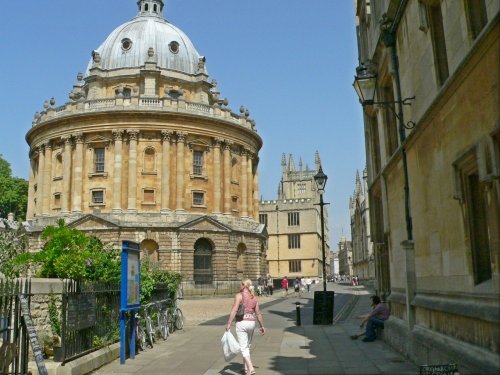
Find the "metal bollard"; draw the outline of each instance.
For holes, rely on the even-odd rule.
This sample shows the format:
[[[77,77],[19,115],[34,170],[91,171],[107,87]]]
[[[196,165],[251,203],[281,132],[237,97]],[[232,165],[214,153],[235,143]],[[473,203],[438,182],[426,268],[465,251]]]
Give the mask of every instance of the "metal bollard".
[[[300,306],[300,302],[295,302],[296,306],[296,318],[297,326],[300,326],[301,324],[301,317]]]

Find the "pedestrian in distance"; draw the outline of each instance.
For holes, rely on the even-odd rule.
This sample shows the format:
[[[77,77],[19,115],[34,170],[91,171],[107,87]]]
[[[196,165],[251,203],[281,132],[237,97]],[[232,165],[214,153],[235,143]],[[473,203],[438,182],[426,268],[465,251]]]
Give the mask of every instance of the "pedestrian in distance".
[[[288,296],[288,293],[289,283],[286,275],[282,280],[281,282],[281,286],[283,290],[283,296],[286,297]]]
[[[310,289],[312,282],[312,281],[310,277],[309,276],[306,280],[306,285],[308,293],[310,293]]]
[[[300,297],[301,295],[300,291],[301,285],[300,279],[297,276],[293,282],[293,284],[295,295],[295,297]]]
[[[259,323],[260,327],[259,331],[261,335],[264,335],[266,331],[264,325],[261,311],[257,299],[254,294],[252,282],[250,279],[246,279],[241,282],[240,288],[240,292],[236,294],[232,308],[227,322],[226,331],[230,330],[233,319],[236,319],[236,334],[240,346],[244,364],[244,375],[252,375],[256,373],[250,356],[250,347],[253,335],[255,329],[256,321]],[[236,318],[236,314],[241,303],[244,307],[244,315],[240,317]]]
[[[350,336],[354,340],[364,335],[363,342],[370,342],[375,341],[376,337],[376,328],[384,328],[384,323],[389,317],[390,313],[388,309],[381,301],[379,297],[375,295],[371,297],[371,303],[372,311],[365,315],[357,316],[358,319],[362,319],[360,326],[360,328],[363,328],[366,322],[366,327],[365,331],[354,335]]]
[[[267,278],[267,282],[268,294],[272,296],[273,294],[273,285],[274,281],[270,274],[269,274]]]

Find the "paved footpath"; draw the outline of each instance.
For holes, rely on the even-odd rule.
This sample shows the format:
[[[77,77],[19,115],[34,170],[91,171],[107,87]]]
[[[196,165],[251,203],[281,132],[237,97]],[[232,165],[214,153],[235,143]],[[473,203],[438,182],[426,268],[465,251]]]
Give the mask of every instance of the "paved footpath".
[[[313,290],[322,290],[322,285],[318,285],[299,299],[291,296],[284,299],[279,291],[272,297],[262,297],[260,301],[263,311],[267,334],[261,337],[256,331],[252,345],[252,359],[258,375],[296,375],[359,374],[363,375],[376,374],[418,374],[418,368],[381,341],[365,343],[360,340],[351,340],[349,336],[359,331],[359,321],[353,317],[366,313],[370,308],[370,292],[361,286],[355,287],[328,283],[328,290],[335,290],[335,300],[343,298],[348,300],[339,311],[335,311],[335,321],[332,326],[312,325]],[[95,371],[94,375],[122,375],[129,374],[152,375],[237,375],[242,369],[242,360],[240,355],[227,364],[223,357],[220,341],[232,302],[232,298],[219,298],[211,300],[187,300],[183,301],[187,323],[184,330],[176,332],[165,341],[141,353],[133,360],[128,359],[123,366],[117,360]],[[301,301],[301,326],[296,325],[296,300]],[[210,312],[218,316],[209,320]]]

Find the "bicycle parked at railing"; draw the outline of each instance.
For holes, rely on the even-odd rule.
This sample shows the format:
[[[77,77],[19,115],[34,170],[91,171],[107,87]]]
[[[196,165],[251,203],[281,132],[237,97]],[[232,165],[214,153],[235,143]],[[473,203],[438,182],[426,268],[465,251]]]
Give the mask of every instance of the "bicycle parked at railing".
[[[181,289],[179,289],[176,294],[176,298],[172,302],[167,311],[167,320],[170,333],[172,333],[175,329],[182,330],[184,325],[184,320],[183,313],[178,304],[179,300],[183,299],[183,294]]]
[[[157,323],[156,327],[156,334],[161,337],[162,337],[163,341],[167,339],[170,333],[168,327],[168,322],[166,304],[168,300],[163,301],[155,302],[155,306],[157,310],[156,314],[156,318]]]
[[[153,304],[149,304],[144,307],[144,317],[145,325],[146,341],[149,345],[152,349],[153,348],[155,340],[156,330],[153,326],[153,322],[151,317],[149,314],[148,310],[152,305]]]
[[[139,350],[144,351],[146,346],[146,337],[143,326],[141,321],[139,312],[136,312],[134,316],[135,320],[135,325],[136,345]]]

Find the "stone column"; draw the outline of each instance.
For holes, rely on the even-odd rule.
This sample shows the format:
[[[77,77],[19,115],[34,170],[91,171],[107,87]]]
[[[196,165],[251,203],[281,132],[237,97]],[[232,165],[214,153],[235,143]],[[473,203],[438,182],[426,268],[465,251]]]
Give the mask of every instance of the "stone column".
[[[258,160],[257,158],[256,164],[255,171],[253,179],[253,187],[254,191],[253,198],[253,218],[258,221],[259,217],[258,218],[259,208],[259,181],[257,163],[258,165]]]
[[[36,216],[42,216],[43,196],[44,179],[45,159],[45,145],[43,144],[38,147],[39,159],[38,163],[37,184],[37,192],[36,196],[37,200],[36,207]]]
[[[161,212],[166,213],[170,211],[170,144],[172,132],[163,130],[161,133],[162,135],[162,153],[161,176]]]
[[[50,214],[51,193],[52,171],[52,145],[49,141],[45,146],[45,163],[43,183],[42,209],[42,216],[49,216]]]
[[[124,131],[122,130],[113,130],[114,144],[114,162],[113,185],[113,198],[112,213],[120,213],[122,210],[122,138]]]
[[[177,132],[177,150],[176,163],[177,168],[176,175],[176,211],[184,211],[184,156],[184,147],[187,136],[187,132]]]
[[[32,151],[30,154],[30,161],[29,180],[28,197],[26,219],[32,219],[34,215],[34,203],[35,193],[34,189],[35,181],[35,173],[34,169],[35,167],[35,163],[33,153]]]
[[[221,170],[220,155],[221,145],[224,139],[219,138],[215,138],[213,146],[213,161],[214,163],[213,168],[214,172],[213,181],[213,189],[214,194],[213,199],[213,213],[221,213]]]
[[[65,215],[69,214],[70,209],[71,195],[71,173],[72,155],[72,151],[71,136],[63,137],[64,144],[63,165],[63,190],[61,206],[61,214]]]
[[[253,169],[252,167],[253,161],[253,157],[252,153],[248,150],[247,172],[246,170],[247,176],[248,184],[248,192],[247,196],[248,202],[248,217],[253,217],[254,209],[253,185],[253,172],[252,174]]]
[[[223,189],[224,199],[224,214],[231,214],[231,196],[230,192],[231,180],[231,148],[232,142],[225,141],[223,154],[224,160],[224,185]]]
[[[139,131],[134,129],[126,130],[129,135],[129,149],[128,172],[128,211],[134,213],[132,212],[137,212],[136,201],[137,203],[137,142]]]
[[[83,183],[82,179],[83,171],[83,145],[84,139],[82,133],[74,134],[75,142],[75,165],[73,170],[74,172],[74,184],[72,200],[73,202],[72,212],[78,213],[82,212],[82,189]]]
[[[248,217],[248,193],[247,158],[247,150],[243,149],[241,153],[241,167],[240,171],[241,187],[241,206],[242,210],[241,215],[243,217]]]

